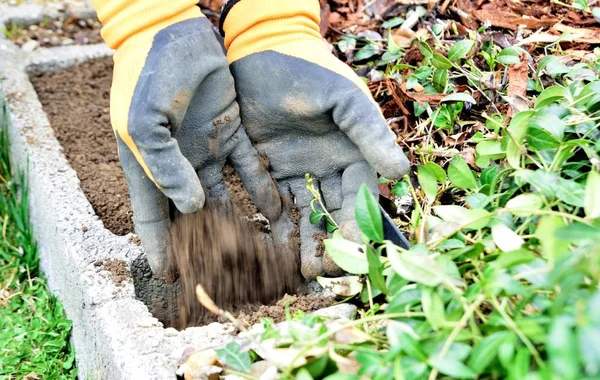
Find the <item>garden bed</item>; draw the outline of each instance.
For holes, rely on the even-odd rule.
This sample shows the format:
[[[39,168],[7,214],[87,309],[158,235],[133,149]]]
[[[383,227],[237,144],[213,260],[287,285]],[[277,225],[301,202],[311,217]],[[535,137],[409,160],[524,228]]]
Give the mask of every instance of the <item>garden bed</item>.
[[[52,72],[40,72],[30,78],[69,163],[77,173],[82,190],[107,229],[118,236],[126,236],[134,231],[127,183],[120,165],[114,136],[110,123],[109,107],[112,76],[112,58],[106,57]],[[145,303],[153,314],[168,326],[178,326],[177,318],[172,319],[172,314],[180,305],[174,305],[177,288],[163,287],[148,276],[147,271],[133,267],[132,274],[137,297]],[[249,218],[257,216],[257,210],[243,186],[240,178],[230,166],[225,166],[224,175],[237,213]],[[235,311],[239,313],[243,322],[255,323],[262,317],[271,317],[280,321],[284,315],[287,302],[279,301],[267,306],[253,305],[237,307]],[[333,299],[326,297],[315,298],[309,295],[299,295],[291,298],[291,311],[301,310],[309,312],[333,304]],[[111,272],[111,278],[125,279],[123,274],[113,275],[114,263],[96,263]],[[130,240],[139,244],[137,237],[132,234]],[[299,289],[299,293],[306,293],[306,289]],[[145,267],[146,263],[139,263],[139,267]],[[206,321],[217,321],[215,317]]]

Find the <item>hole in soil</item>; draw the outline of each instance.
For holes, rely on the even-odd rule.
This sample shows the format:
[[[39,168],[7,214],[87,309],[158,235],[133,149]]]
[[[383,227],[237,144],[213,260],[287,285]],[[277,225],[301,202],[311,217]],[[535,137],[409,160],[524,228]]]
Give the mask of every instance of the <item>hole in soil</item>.
[[[109,116],[109,104],[113,65],[111,57],[86,62],[75,67],[37,74],[31,80],[58,139],[70,164],[78,174],[82,189],[106,228],[117,235],[125,235],[133,231],[132,214],[126,180],[120,165]],[[132,262],[131,271],[137,298],[145,303],[152,314],[167,326],[178,326],[178,284],[165,284],[153,277],[146,259],[141,257]],[[333,298],[310,295],[289,296],[268,306],[254,305],[235,307],[243,322],[254,323],[263,317],[271,316],[276,320],[283,320],[287,304],[292,314],[299,309],[308,312],[333,304]],[[249,217],[256,215],[257,211],[244,188],[240,179],[230,166],[224,169],[225,180],[238,214]],[[300,289],[299,294],[307,294],[307,289]]]

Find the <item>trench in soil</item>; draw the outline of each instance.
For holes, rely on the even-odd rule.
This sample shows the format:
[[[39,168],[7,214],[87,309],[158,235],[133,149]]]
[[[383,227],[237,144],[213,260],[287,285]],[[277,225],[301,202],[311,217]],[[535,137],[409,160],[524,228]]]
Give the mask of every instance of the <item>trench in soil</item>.
[[[127,183],[119,162],[116,144],[110,123],[109,111],[110,89],[112,78],[112,58],[103,58],[86,62],[78,66],[51,72],[35,74],[31,79],[40,100],[68,160],[80,179],[81,187],[96,213],[110,232],[120,236],[126,235],[134,230]],[[154,278],[145,259],[141,258],[131,264],[131,273],[137,298],[146,304],[152,314],[167,326],[181,327],[178,320],[178,285],[166,285]],[[286,307],[293,313],[299,310],[308,312],[328,306],[334,302],[333,298],[307,295],[301,290],[302,295],[287,296],[269,305],[249,305],[238,308],[239,319],[251,324],[265,317],[271,317],[276,321],[284,320]],[[237,213],[249,217],[256,215],[257,211],[239,178],[230,166],[224,169],[226,183]]]

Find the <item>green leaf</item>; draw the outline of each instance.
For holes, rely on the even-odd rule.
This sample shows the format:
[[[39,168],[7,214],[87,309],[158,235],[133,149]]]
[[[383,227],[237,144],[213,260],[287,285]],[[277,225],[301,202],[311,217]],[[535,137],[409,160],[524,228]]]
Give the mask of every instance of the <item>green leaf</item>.
[[[429,364],[436,369],[441,373],[445,375],[460,379],[476,379],[476,373],[471,369],[464,364],[448,357],[444,358],[438,358],[433,358],[429,360]]]
[[[391,191],[394,196],[398,197],[402,197],[407,195],[411,192],[407,183],[403,181],[399,181],[392,187]]]
[[[225,348],[216,350],[218,359],[220,363],[232,369],[241,372],[246,373],[250,372],[251,362],[250,356],[248,352],[241,352],[241,348],[239,344],[235,342],[230,342]]]
[[[569,243],[557,238],[557,231],[564,227],[566,225],[562,218],[557,216],[546,215],[541,217],[536,230],[535,235],[540,242],[542,255],[546,258],[558,258],[568,251],[569,247]]]
[[[369,270],[368,262],[365,253],[365,246],[343,239],[325,239],[324,243],[326,251],[337,265],[345,271],[352,274],[367,274]]]
[[[479,341],[473,350],[468,362],[469,367],[477,374],[482,374],[485,370],[492,362],[496,358],[499,348],[512,333],[507,331],[500,331],[487,336],[483,340]]]
[[[441,183],[445,183],[446,179],[446,174],[444,170],[444,169],[437,164],[433,162],[428,162],[424,165],[435,177],[437,181]]]
[[[462,40],[455,43],[450,49],[448,55],[448,59],[453,62],[455,62],[467,56],[474,46],[475,42],[471,40]]]
[[[321,221],[321,219],[326,215],[323,213],[312,210],[309,216],[309,220],[311,224],[316,224]]]
[[[369,279],[378,290],[387,295],[388,291],[383,274],[383,264],[379,258],[371,249],[367,249],[366,255],[367,257],[369,268]]]
[[[556,237],[561,240],[567,242],[575,242],[591,240],[592,241],[600,241],[600,228],[598,227],[585,224],[577,222],[575,222],[564,227],[556,231]]]
[[[562,379],[580,379],[576,340],[569,317],[563,316],[554,317],[549,333],[546,346],[550,360],[550,364],[554,373]]]
[[[310,373],[306,368],[300,368],[297,372],[294,377],[295,380],[313,380],[313,378]]]
[[[452,160],[448,168],[448,175],[450,180],[453,185],[459,188],[464,189],[473,189],[477,188],[477,182],[475,177],[465,161],[460,155],[456,155]]]
[[[422,294],[421,301],[424,313],[427,320],[436,331],[444,326],[446,320],[444,304],[440,296],[437,291],[429,287],[427,287],[422,289]]]
[[[497,247],[501,249],[503,252],[507,252],[517,250],[521,248],[525,242],[518,234],[502,223],[498,222],[493,225],[491,229],[492,234],[492,238]]]
[[[437,181],[434,174],[425,166],[419,165],[417,168],[417,176],[419,183],[425,194],[427,198],[429,204],[433,204],[435,200],[437,195],[438,187]]]
[[[511,375],[510,378],[513,379],[525,379],[526,375],[530,373],[531,363],[531,355],[529,351],[526,347],[521,347],[517,352],[514,362],[512,366],[509,370]]]
[[[506,252],[499,255],[490,265],[495,268],[504,269],[509,268],[520,265],[529,263],[536,259],[536,255],[531,251],[527,249],[520,249],[514,251]]]
[[[484,209],[467,209],[461,206],[453,205],[432,206],[433,211],[445,221],[451,223],[459,225],[466,229],[472,229],[476,230],[481,229],[487,226],[491,218],[491,214]]]
[[[451,61],[447,58],[444,56],[438,53],[433,53],[432,58],[432,62],[433,66],[437,69],[443,70],[444,69],[449,69],[453,66]]]
[[[560,119],[558,115],[552,113],[542,112],[538,112],[536,115],[529,119],[528,124],[529,129],[538,129],[546,131],[554,137],[556,141],[562,141],[564,138],[564,136],[566,125],[564,121]]]
[[[584,206],[586,217],[592,219],[596,218],[600,218],[600,173],[592,168],[587,177],[587,182],[585,190],[585,199]]]
[[[496,61],[504,65],[516,64],[520,62],[520,57],[521,53],[517,48],[513,47],[508,47],[504,49],[498,54]]]
[[[512,214],[519,217],[523,217],[530,216],[534,210],[535,211],[540,210],[543,206],[543,200],[541,196],[537,194],[531,193],[525,193],[517,196],[511,199],[507,202],[506,207]]]
[[[561,86],[555,85],[557,86],[552,86],[547,88],[537,97],[534,108],[538,109],[546,106],[552,103],[558,102],[561,99],[565,97],[565,88]]]
[[[383,242],[383,224],[380,209],[377,202],[372,194],[366,184],[362,184],[358,191],[355,209],[355,215],[357,223],[363,233],[371,240],[378,243]]]
[[[499,141],[491,141],[482,141],[477,144],[476,149],[477,154],[482,155],[488,156],[497,155],[501,155],[505,154],[505,149],[502,147],[502,143]]]
[[[592,378],[597,378],[600,373],[600,328],[589,321],[585,324],[577,329],[579,352],[581,353],[585,366],[584,366],[586,374]]]
[[[433,57],[433,51],[429,45],[425,42],[421,41],[418,41],[418,46],[419,50],[424,57],[430,59]]]
[[[396,273],[407,280],[423,284],[429,286],[437,286],[446,278],[445,274],[441,271],[437,263],[428,255],[420,252],[414,251],[399,252],[393,244],[387,242],[386,246],[389,262]]]
[[[381,24],[381,27],[385,29],[390,29],[401,25],[405,20],[404,18],[398,17],[394,17],[388,20],[387,20]]]
[[[510,166],[515,169],[520,169],[520,161],[523,154],[521,147],[522,144],[527,132],[527,124],[530,118],[534,115],[535,111],[524,111],[515,115],[512,119],[507,129],[510,136],[507,142],[507,146],[506,150],[507,160]]]
[[[448,70],[443,69],[445,70],[436,70],[433,77],[433,83],[439,86],[439,90],[440,92],[444,91],[445,88],[447,84],[448,72]]]
[[[440,101],[441,103],[450,102],[465,102],[473,104],[477,104],[474,98],[470,95],[466,93],[462,92],[457,92],[459,93],[453,93],[446,96]]]
[[[369,43],[364,47],[357,52],[354,56],[354,60],[356,61],[360,61],[368,59],[380,53],[380,46],[374,43]]]

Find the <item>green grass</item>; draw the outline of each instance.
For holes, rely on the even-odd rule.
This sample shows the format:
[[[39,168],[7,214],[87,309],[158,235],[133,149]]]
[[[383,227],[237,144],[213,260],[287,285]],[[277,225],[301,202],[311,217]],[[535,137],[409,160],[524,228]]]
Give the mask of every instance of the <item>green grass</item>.
[[[77,373],[74,362],[75,354],[69,340],[72,324],[67,318],[59,301],[52,295],[39,271],[39,257],[29,221],[27,193],[22,172],[16,179],[12,174],[9,153],[8,128],[8,112],[7,107],[2,100],[0,107],[5,111],[0,113],[0,118],[4,113],[4,119],[0,119],[0,359],[0,379],[20,379],[33,372],[41,379],[76,379]]]

